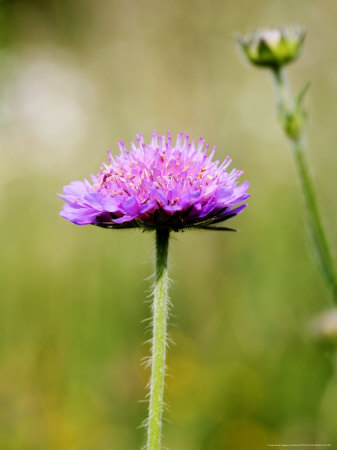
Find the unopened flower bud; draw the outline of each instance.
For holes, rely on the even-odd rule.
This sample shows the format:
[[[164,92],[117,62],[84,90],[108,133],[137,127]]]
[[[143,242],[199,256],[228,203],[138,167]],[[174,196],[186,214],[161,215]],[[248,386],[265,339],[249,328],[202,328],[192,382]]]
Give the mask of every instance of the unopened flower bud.
[[[285,26],[287,27],[268,28],[256,31],[247,35],[238,37],[238,42],[248,60],[254,65],[276,69],[295,60],[299,55],[305,36],[305,32],[304,28],[297,26]]]

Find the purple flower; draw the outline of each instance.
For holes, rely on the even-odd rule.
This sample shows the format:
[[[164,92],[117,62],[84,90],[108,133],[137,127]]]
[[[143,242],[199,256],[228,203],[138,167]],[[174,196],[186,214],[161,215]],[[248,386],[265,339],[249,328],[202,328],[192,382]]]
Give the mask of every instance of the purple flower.
[[[201,137],[197,146],[194,141],[189,142],[189,135],[178,134],[176,143],[172,145],[170,133],[160,136],[154,130],[150,145],[145,145],[142,134],[137,135],[137,145],[131,142],[131,150],[127,149],[123,140],[119,144],[120,154],[115,158],[109,153],[109,164],[104,163],[98,174],[91,177],[92,181],[75,181],[64,187],[64,195],[59,195],[66,202],[60,214],[64,218],[78,225],[92,224],[108,228],[129,228],[140,227],[156,229],[161,228],[168,228],[176,231],[185,228],[205,228],[228,219],[240,213],[247,205],[241,203],[249,197],[247,190],[249,185],[246,181],[239,186],[237,181],[243,172],[235,169],[226,172],[231,160],[227,156],[222,163],[212,160],[216,148],[208,155],[208,145],[204,146],[205,140]]]

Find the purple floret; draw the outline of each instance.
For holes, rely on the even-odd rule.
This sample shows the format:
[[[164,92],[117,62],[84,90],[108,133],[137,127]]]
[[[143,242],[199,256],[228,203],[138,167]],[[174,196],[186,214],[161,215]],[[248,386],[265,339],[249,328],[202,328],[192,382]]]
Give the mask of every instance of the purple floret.
[[[216,148],[208,155],[208,145],[204,146],[205,140],[201,137],[197,146],[194,141],[189,142],[189,135],[179,134],[175,145],[172,144],[170,134],[159,136],[153,131],[151,144],[145,146],[142,134],[137,135],[137,145],[131,142],[131,150],[127,149],[123,141],[119,142],[120,154],[114,159],[109,151],[109,164],[104,163],[99,173],[92,177],[92,183],[86,180],[73,182],[63,188],[64,194],[59,196],[66,202],[60,214],[64,218],[78,225],[93,224],[108,228],[129,228],[133,227],[181,229],[190,227],[207,226],[224,221],[240,213],[247,205],[242,203],[250,196],[247,192],[249,185],[246,181],[239,186],[237,180],[244,172],[234,169],[230,172],[225,171],[231,162],[228,156],[221,164],[217,161],[212,161]]]

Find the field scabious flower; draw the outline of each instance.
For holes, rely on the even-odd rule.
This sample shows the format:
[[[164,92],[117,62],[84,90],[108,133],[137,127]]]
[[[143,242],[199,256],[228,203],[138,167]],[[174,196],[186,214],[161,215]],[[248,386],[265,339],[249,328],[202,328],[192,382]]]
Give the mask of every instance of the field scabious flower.
[[[92,224],[107,228],[129,228],[142,227],[152,229],[165,228],[176,231],[190,227],[203,228],[224,221],[240,213],[247,205],[243,203],[249,196],[247,190],[249,186],[247,181],[238,186],[238,179],[244,172],[234,169],[227,173],[231,160],[227,156],[222,163],[213,160],[216,147],[208,154],[208,147],[202,137],[197,144],[189,141],[189,135],[178,134],[176,144],[172,144],[170,132],[161,136],[153,131],[151,144],[145,145],[142,134],[137,134],[137,145],[133,142],[129,151],[122,140],[119,144],[120,154],[114,158],[109,151],[108,165],[104,163],[98,174],[92,177],[92,183],[86,180],[73,182],[64,187],[64,195],[59,196],[66,201],[60,216],[78,225]]]
[[[152,311],[153,332],[151,358],[151,379],[149,385],[149,410],[147,422],[147,450],[160,450],[161,446],[161,437],[167,341],[167,325],[169,304],[168,295],[168,253],[170,232],[188,228],[231,230],[231,228],[212,226],[240,213],[247,205],[243,203],[249,196],[247,190],[249,186],[247,182],[238,185],[238,179],[244,172],[234,169],[227,173],[231,161],[227,156],[222,163],[213,159],[215,148],[209,153],[202,137],[196,146],[194,141],[190,142],[188,135],[179,134],[175,144],[172,143],[170,133],[162,136],[153,131],[151,143],[145,146],[142,134],[137,134],[137,145],[132,142],[130,151],[122,140],[119,144],[120,154],[114,158],[109,151],[109,164],[104,164],[98,174],[92,177],[92,181],[75,181],[64,187],[64,195],[59,195],[66,202],[61,212],[61,216],[78,225],[91,224],[106,228],[139,228],[156,230],[156,253],[155,276]]]

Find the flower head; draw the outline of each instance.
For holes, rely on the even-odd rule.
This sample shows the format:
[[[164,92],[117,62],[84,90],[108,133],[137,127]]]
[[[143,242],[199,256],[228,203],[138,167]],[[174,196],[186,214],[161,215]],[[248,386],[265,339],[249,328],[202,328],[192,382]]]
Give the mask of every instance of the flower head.
[[[98,174],[91,176],[92,184],[88,181],[75,181],[64,187],[64,195],[59,195],[66,202],[60,214],[66,219],[78,225],[92,224],[108,228],[131,228],[135,227],[154,228],[168,228],[176,231],[188,227],[204,227],[224,221],[240,213],[247,206],[241,203],[249,197],[247,181],[239,186],[237,181],[243,172],[235,169],[226,172],[231,161],[227,156],[222,163],[212,160],[216,148],[207,153],[209,147],[201,137],[197,146],[194,141],[190,142],[188,135],[179,134],[175,144],[172,143],[170,134],[159,136],[153,131],[151,143],[145,146],[142,134],[137,134],[137,144],[132,143],[129,151],[122,140],[119,144],[120,154],[114,158],[109,151],[108,164],[104,163]]]
[[[304,28],[297,26],[285,26],[287,27],[270,28],[262,29],[247,35],[238,37],[238,42],[248,60],[257,66],[273,68],[278,68],[289,63],[297,58],[300,52],[305,36],[305,32]]]

